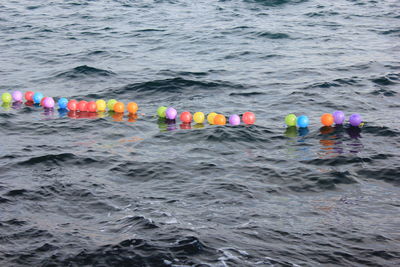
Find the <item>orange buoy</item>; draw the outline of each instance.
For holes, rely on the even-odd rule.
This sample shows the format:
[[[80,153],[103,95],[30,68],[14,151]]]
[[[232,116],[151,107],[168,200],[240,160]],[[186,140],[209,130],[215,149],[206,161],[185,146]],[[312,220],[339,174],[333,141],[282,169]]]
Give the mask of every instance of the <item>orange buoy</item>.
[[[133,102],[130,102],[129,104],[128,102],[127,109],[130,114],[136,114],[137,110],[138,112],[138,107],[137,103]]]
[[[224,116],[225,115],[219,114],[215,116],[214,119],[214,124],[219,125],[225,125],[226,123],[226,117]]]
[[[325,126],[331,126],[334,122],[334,118],[332,114],[331,114],[326,113],[321,116],[321,123]]]
[[[114,104],[114,112],[119,113],[124,113],[124,108],[125,110],[124,103],[120,102],[118,102]]]

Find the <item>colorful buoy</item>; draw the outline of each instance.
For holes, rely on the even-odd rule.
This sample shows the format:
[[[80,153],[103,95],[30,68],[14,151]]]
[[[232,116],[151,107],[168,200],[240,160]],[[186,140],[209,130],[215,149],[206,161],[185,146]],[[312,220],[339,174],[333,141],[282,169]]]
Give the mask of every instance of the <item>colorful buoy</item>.
[[[112,99],[108,101],[107,104],[107,108],[111,111],[115,110],[114,109],[115,102],[116,104],[118,101],[114,99]]]
[[[82,100],[78,102],[77,106],[77,110],[81,112],[87,112],[87,106],[88,102],[84,100]]]
[[[97,111],[102,112],[104,112],[106,110],[106,106],[107,106],[105,101],[101,99],[96,101],[96,105]]]
[[[41,103],[41,101],[43,98],[44,97],[42,93],[38,92],[34,93],[33,97],[33,101],[36,105],[37,104]]]
[[[214,117],[218,114],[214,112],[212,112],[208,114],[207,119],[208,123],[212,125],[214,124]]]
[[[116,102],[118,103],[115,103],[113,109],[114,107],[114,111],[117,113],[124,113],[125,107],[124,103],[120,102]]]
[[[58,101],[58,107],[61,109],[66,109],[68,104],[68,99],[66,98],[60,98]]]
[[[194,121],[199,124],[204,122],[205,118],[205,116],[203,112],[196,112],[195,114],[194,112],[193,119]]]
[[[295,126],[296,126],[297,120],[297,118],[295,114],[288,114],[285,118],[285,122],[288,127]]]
[[[362,123],[362,117],[358,114],[352,114],[349,119],[349,121],[352,126],[356,126],[356,127],[361,125]]]
[[[72,111],[76,111],[77,110],[77,106],[78,102],[77,101],[72,99],[72,100],[69,101],[67,105],[68,110]]]
[[[190,123],[192,120],[192,116],[190,112],[186,111],[185,111],[181,113],[180,116],[180,120],[184,123]]]
[[[51,97],[45,97],[43,101],[42,105],[44,108],[51,109],[53,108],[55,103],[53,98]]]
[[[127,106],[127,109],[130,114],[136,114],[138,110],[138,106],[137,103],[133,102],[129,102]]]
[[[15,91],[12,93],[12,97],[15,102],[21,102],[23,98],[23,96],[22,92],[18,91]]]
[[[164,118],[166,117],[166,113],[167,107],[163,106],[160,106],[157,110],[157,114],[160,118]]]
[[[240,119],[239,115],[235,114],[234,114],[230,116],[229,119],[229,124],[234,125],[232,126],[240,125]]]
[[[28,101],[33,101],[33,98],[34,92],[30,91],[27,91],[25,94],[25,99]]]
[[[3,93],[2,96],[2,102],[6,103],[10,103],[12,100],[12,95],[9,93]]]
[[[304,115],[302,115],[298,117],[297,120],[297,126],[301,128],[305,128],[308,127],[309,121],[308,117]]]
[[[254,113],[252,112],[245,112],[242,117],[243,122],[246,124],[250,125],[255,123],[256,118]]]
[[[170,107],[165,111],[166,115],[166,118],[170,120],[175,120],[176,116],[177,116],[177,112],[174,108]]]
[[[93,113],[97,111],[97,106],[95,101],[91,101],[87,103],[87,110],[88,112],[92,112]]]
[[[322,115],[320,119],[322,124],[325,126],[331,126],[334,122],[334,116],[333,118],[332,114],[326,113]]]
[[[225,116],[221,114],[217,114],[214,118],[214,124],[217,125],[225,125],[226,123],[226,118]]]
[[[345,116],[344,112],[340,111],[334,111],[332,114],[334,118],[334,123],[338,125],[339,125],[343,124],[345,120]]]

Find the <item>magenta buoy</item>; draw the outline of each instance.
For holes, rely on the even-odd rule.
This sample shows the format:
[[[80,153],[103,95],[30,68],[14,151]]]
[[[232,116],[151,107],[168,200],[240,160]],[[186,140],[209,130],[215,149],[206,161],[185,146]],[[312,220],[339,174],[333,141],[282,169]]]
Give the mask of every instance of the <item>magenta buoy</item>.
[[[55,103],[53,98],[51,97],[45,97],[43,101],[43,107],[49,109],[53,108]]]

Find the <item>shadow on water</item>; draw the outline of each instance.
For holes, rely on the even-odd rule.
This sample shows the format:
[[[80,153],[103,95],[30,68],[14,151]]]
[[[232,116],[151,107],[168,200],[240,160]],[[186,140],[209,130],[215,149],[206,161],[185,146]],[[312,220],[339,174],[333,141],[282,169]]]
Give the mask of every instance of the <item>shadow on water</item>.
[[[4,110],[5,111],[9,111],[11,108],[12,104],[10,103],[4,103],[3,101],[2,105],[1,105]]]
[[[311,147],[307,142],[307,135],[309,134],[309,130],[307,127],[303,128],[304,127],[298,128],[294,126],[290,126],[292,127],[287,127],[285,130],[284,135],[289,138],[286,143],[287,150],[287,154],[290,158],[294,159],[303,160],[308,160],[313,158],[312,152],[310,148]]]
[[[316,152],[319,158],[333,158],[347,153],[356,154],[362,151],[363,146],[361,140],[361,128],[350,126],[346,128],[341,125],[337,125],[334,127],[329,127],[325,126],[320,128],[318,136],[310,135],[309,128],[298,128],[294,126],[285,128],[284,136],[288,138],[286,144],[288,150],[288,154],[293,158],[296,158],[302,160],[307,159],[311,159],[312,157],[311,149],[316,148]],[[314,139],[318,140],[319,148],[312,144]]]
[[[163,118],[158,118],[157,125],[158,123],[158,127],[160,131],[160,132],[173,131],[178,129],[175,120],[171,120]]]
[[[69,111],[65,109],[58,109],[58,114],[60,118],[67,116],[71,119],[93,119],[110,117],[111,118],[116,122],[121,122],[125,121],[130,122],[136,122],[138,118],[138,114],[131,114],[117,113],[113,111],[103,112],[89,112]]]
[[[192,128],[192,127],[190,123],[182,123],[178,126],[180,126],[180,129],[187,130],[193,129]]]
[[[350,153],[355,154],[361,152],[362,148],[361,137],[361,128],[352,126],[345,128],[341,125],[336,125],[335,127],[325,126],[320,128],[320,132],[319,136],[320,138],[319,142],[320,146],[319,156],[322,158],[330,158],[340,156],[341,154]]]

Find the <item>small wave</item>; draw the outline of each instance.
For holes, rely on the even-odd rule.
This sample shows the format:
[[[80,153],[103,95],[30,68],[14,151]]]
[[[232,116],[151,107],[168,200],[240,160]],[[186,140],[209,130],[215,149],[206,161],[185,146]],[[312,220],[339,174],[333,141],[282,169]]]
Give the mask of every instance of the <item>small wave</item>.
[[[176,166],[175,162],[159,162],[155,164],[151,162],[125,162],[111,168],[110,171],[112,172],[121,174],[131,178],[134,177],[136,181],[150,181],[156,179],[174,178],[177,174],[173,172]]]
[[[52,264],[67,266],[117,266],[200,266],[201,262],[191,257],[195,255],[210,255],[212,250],[205,245],[196,237],[189,236],[175,241],[168,239],[167,242],[153,242],[138,238],[134,239],[127,239],[117,244],[113,244],[102,246],[96,249],[88,250],[83,250],[75,255],[64,258],[57,254],[51,257]]]
[[[184,140],[189,143],[192,142],[196,142],[199,140],[206,140],[210,142],[225,143],[230,143],[234,142],[237,144],[243,144],[248,145],[253,144],[257,144],[260,146],[264,146],[272,142],[271,132],[265,128],[260,126],[252,125],[250,126],[225,126],[221,127],[217,126],[204,129],[204,131],[177,131],[172,135],[158,134],[154,136],[155,138],[164,139],[174,143],[180,143]]]
[[[253,32],[252,34],[256,35],[257,37],[261,37],[269,39],[291,39],[291,38],[288,34],[282,33],[263,32],[262,32]]]
[[[0,118],[9,119],[13,118],[14,116],[15,118],[15,114],[9,113],[0,113]],[[4,123],[4,127],[6,124],[7,123]]]
[[[137,30],[134,32],[162,32],[166,31],[162,29],[158,29],[146,28],[148,29],[143,29]]]
[[[367,163],[373,161],[369,158],[363,158],[355,156],[354,157],[346,156],[338,156],[334,158],[318,158],[310,160],[300,161],[305,164],[309,164],[319,166],[343,166],[347,164],[362,163]]]
[[[97,55],[108,54],[108,53],[107,51],[99,50],[94,50],[96,51],[92,51],[87,54],[87,55],[91,56],[93,55]]]
[[[400,74],[398,73],[393,73],[383,76],[371,79],[372,82],[379,85],[384,86],[386,86],[398,84],[398,80],[400,79]]]
[[[397,93],[395,91],[391,90],[386,90],[382,88],[375,90],[369,94],[376,95],[383,95],[389,97],[395,96]]]
[[[389,128],[390,127],[382,126],[383,127],[371,126],[367,125],[362,128],[363,132],[371,134],[375,136],[386,137],[398,137],[400,136],[400,132],[398,130]]]
[[[4,227],[7,226],[19,226],[19,227],[27,224],[27,222],[25,221],[20,220],[16,219],[9,219],[11,220],[1,221],[0,220],[0,225]]]
[[[146,218],[142,216],[130,216],[121,219],[117,221],[118,224],[122,224],[124,226],[118,228],[118,231],[122,231],[126,228],[129,228],[133,226],[136,228],[140,228],[142,230],[160,228],[150,219]]]
[[[48,166],[54,165],[57,166],[76,165],[80,165],[99,164],[103,166],[107,163],[102,160],[96,159],[92,157],[79,157],[74,154],[70,153],[63,153],[59,154],[49,154],[41,156],[33,157],[21,162],[17,163],[20,166],[30,166],[38,164],[44,164]]]
[[[39,8],[42,6],[27,6],[26,9],[29,10],[34,10]]]
[[[306,13],[305,15],[309,17],[317,17],[334,16],[339,15],[339,13],[338,12],[330,11],[320,11],[318,12],[314,12]]]
[[[398,37],[399,35],[400,37],[400,28],[393,28],[395,29],[391,29],[379,32],[380,34],[387,35],[394,35]]]
[[[230,59],[243,58],[247,58],[252,55],[255,55],[256,53],[249,51],[242,51],[244,52],[239,52],[231,53],[223,57],[223,59]]]
[[[60,73],[55,76],[56,78],[60,78],[75,79],[89,77],[107,77],[115,75],[113,72],[88,66],[87,65],[83,65],[74,68],[68,71]]]
[[[330,190],[335,190],[338,185],[354,184],[358,182],[357,181],[354,175],[348,171],[333,171],[325,173],[317,173],[309,172],[307,173],[307,169],[304,169],[302,175],[306,172],[305,178],[298,181],[294,180],[289,182],[287,188],[295,192],[302,193],[312,192],[316,192]]]
[[[271,7],[283,5],[288,4],[297,4],[302,3],[308,1],[306,0],[244,0],[244,2],[255,3],[260,4],[264,6],[271,6]]]
[[[237,26],[230,29],[233,30],[245,30],[253,28],[254,27],[244,26]]]
[[[339,78],[332,81],[327,81],[314,83],[304,88],[306,89],[317,88],[321,88],[326,89],[324,88],[339,87],[348,85],[355,86],[360,85],[361,81],[362,80],[356,77],[353,77],[349,78]]]
[[[42,29],[40,29],[36,32],[39,33],[50,33],[55,32],[53,30],[46,28]]]
[[[263,95],[266,93],[260,92],[245,92],[241,93],[231,93],[228,95],[233,96],[241,96],[250,97],[259,95]]]
[[[216,185],[215,184],[214,187],[216,190],[224,190],[229,191],[230,196],[231,195],[235,193],[241,194],[246,196],[248,198],[252,198],[254,197],[251,191],[246,185],[235,183],[220,183]]]
[[[27,193],[28,191],[25,189],[17,189],[13,190],[10,190],[10,191],[6,193],[6,196],[14,197],[23,195]]]
[[[103,33],[96,32],[84,31],[80,33],[81,35],[90,36],[99,36]]]
[[[341,85],[335,82],[320,82],[318,83],[312,84],[312,85],[308,87],[311,88],[325,88],[336,87],[340,87]]]
[[[185,79],[180,77],[165,79],[161,80],[157,80],[139,83],[126,85],[120,89],[114,90],[111,92],[107,92],[107,96],[108,95],[118,96],[127,94],[131,95],[132,92],[143,93],[137,97],[152,95],[160,93],[180,93],[184,91],[192,90],[192,91],[201,89],[206,90],[221,88],[237,88],[241,89],[244,87],[242,85],[234,84],[228,82],[222,81],[202,81]]]
[[[209,74],[209,72],[213,72],[214,71],[204,72],[199,72],[181,71],[163,70],[162,70],[158,73],[161,75],[178,76],[184,76],[197,77],[201,77],[208,76]]]
[[[393,167],[374,169],[362,169],[357,172],[357,174],[366,178],[367,179],[371,179],[371,178],[385,181],[385,182],[393,184],[397,186],[400,186],[400,175],[399,177],[400,171],[400,167],[393,166]]]
[[[6,198],[0,197],[0,204],[5,203],[11,202],[10,201],[10,200]],[[1,226],[1,222],[0,224]]]

